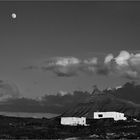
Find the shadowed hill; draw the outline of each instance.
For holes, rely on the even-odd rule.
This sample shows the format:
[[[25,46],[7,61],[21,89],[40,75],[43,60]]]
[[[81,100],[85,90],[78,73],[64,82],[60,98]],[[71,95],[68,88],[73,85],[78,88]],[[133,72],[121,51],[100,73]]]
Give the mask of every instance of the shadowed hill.
[[[82,117],[94,118],[93,117],[93,112],[97,112],[98,111],[100,112],[115,111],[124,113],[125,115],[139,117],[140,115],[140,105],[138,105],[128,101],[120,99],[111,94],[107,93],[98,93],[100,94],[95,94],[91,96],[91,97],[87,99],[83,102],[76,105],[75,107],[71,108],[62,114],[62,116]]]
[[[116,97],[127,100],[131,101],[137,104],[140,104],[140,85],[135,85],[135,83],[133,82],[129,83],[128,81],[127,83],[122,86],[122,87],[117,89],[113,92],[116,96]]]

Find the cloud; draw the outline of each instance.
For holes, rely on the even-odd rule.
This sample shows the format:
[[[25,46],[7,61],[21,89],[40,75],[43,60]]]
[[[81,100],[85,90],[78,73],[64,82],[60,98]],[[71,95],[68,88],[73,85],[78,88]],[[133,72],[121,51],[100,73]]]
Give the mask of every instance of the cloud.
[[[134,54],[136,55],[132,54],[131,57],[128,62],[130,66],[132,69],[137,71],[140,72],[140,54]]]
[[[75,57],[52,57],[54,58],[50,58],[45,61],[41,64],[40,64],[37,66],[28,66],[23,69],[25,70],[29,70],[27,69],[31,70],[39,68],[40,69],[45,72],[50,71],[57,75],[59,77],[69,77],[76,76],[80,73],[78,72],[88,73],[86,74],[90,73],[94,73],[96,71],[95,68],[96,70],[96,65],[98,65],[98,59],[95,57],[82,60]]]
[[[98,62],[98,58],[94,57],[93,58],[89,58],[89,59],[83,61],[84,64],[91,65],[96,65]]]
[[[115,58],[116,63],[119,65],[128,65],[128,60],[130,59],[131,55],[130,56],[129,52],[125,51],[121,51],[119,55]]]
[[[58,90],[58,95],[63,96],[69,94],[67,93],[69,92],[65,91],[60,90],[59,92]]]
[[[0,80],[0,100],[4,100],[8,98],[17,98],[19,95],[19,91],[16,85],[13,83],[6,81]]]
[[[108,54],[105,58],[104,63],[107,64],[110,62],[112,62],[110,61],[114,58],[113,54]]]
[[[51,71],[57,75],[57,76],[62,77],[66,77],[64,76],[69,77],[78,75],[77,74],[77,70],[79,69],[81,61],[77,58],[73,57],[57,57],[55,58],[51,58],[44,62],[43,66],[41,66],[41,69],[44,71]]]
[[[117,55],[119,56],[114,57],[114,55],[110,53],[109,55],[108,53],[104,59],[104,62],[98,63],[100,62],[96,61],[97,59],[97,58],[93,61],[91,62],[94,62],[93,65],[90,65],[92,63],[87,63],[88,65],[85,65],[86,69],[84,72],[90,72],[95,74],[107,76],[110,75],[117,75],[121,77],[123,77],[129,79],[136,80],[140,79],[140,53],[132,54],[134,53],[130,53],[127,51],[123,50]]]
[[[65,67],[66,66],[76,65],[80,63],[80,60],[78,58],[72,57],[53,57],[55,58],[51,58],[44,62],[46,63],[48,67],[59,66]]]
[[[132,70],[128,71],[130,70],[127,71],[123,73],[125,74],[121,75],[129,79],[135,79],[135,80],[140,78],[138,73],[135,71],[130,71]]]
[[[93,57],[93,58],[84,59],[83,61],[81,60],[82,61],[80,67],[79,66],[79,71],[89,75],[92,74],[96,73],[97,68],[98,64],[98,58],[97,57]]]
[[[110,72],[108,67],[105,65],[101,65],[103,66],[99,66],[97,69],[96,73],[99,75],[107,75],[105,76],[109,75]]]
[[[121,51],[117,57],[113,57],[113,55],[107,55],[105,58],[104,64],[108,67],[108,71],[110,71],[107,73],[111,73],[116,74],[122,77],[124,77],[130,79],[139,79],[140,77],[140,55],[139,53],[135,54],[131,53],[131,55],[129,52],[122,50],[124,51]]]
[[[132,54],[134,53],[129,53],[128,51],[122,50],[116,57],[111,53],[106,55],[103,61],[96,57],[88,58],[83,60],[75,57],[56,57],[50,58],[45,61],[37,66],[30,66],[25,68],[30,70],[35,69],[40,69],[46,72],[46,71],[50,71],[57,75],[59,77],[69,77],[76,76],[80,73],[82,73],[90,75],[98,74],[103,76],[116,75],[130,79],[139,79],[140,77],[140,53]]]

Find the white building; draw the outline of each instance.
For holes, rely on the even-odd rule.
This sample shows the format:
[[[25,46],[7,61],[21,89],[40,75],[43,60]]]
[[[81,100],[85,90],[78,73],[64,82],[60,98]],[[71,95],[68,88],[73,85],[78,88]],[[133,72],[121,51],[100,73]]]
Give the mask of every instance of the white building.
[[[94,112],[93,117],[95,119],[109,118],[113,118],[115,121],[122,120],[126,120],[127,119],[124,115],[124,113],[114,112]]]
[[[86,118],[84,117],[61,117],[61,125],[68,125],[75,126],[80,125],[87,126],[86,122]]]

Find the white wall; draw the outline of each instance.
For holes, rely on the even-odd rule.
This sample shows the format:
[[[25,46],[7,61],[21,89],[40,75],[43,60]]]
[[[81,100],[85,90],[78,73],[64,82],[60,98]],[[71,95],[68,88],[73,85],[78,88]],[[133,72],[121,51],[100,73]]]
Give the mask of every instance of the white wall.
[[[114,112],[94,112],[94,116],[93,114],[94,119],[108,118],[114,118],[114,120],[117,120],[115,121],[120,120],[125,120],[128,118],[124,117],[124,113]],[[101,117],[101,115],[102,115],[102,116]]]
[[[61,117],[61,125],[69,125],[73,126],[82,125],[87,126],[86,122],[86,118],[84,117]]]

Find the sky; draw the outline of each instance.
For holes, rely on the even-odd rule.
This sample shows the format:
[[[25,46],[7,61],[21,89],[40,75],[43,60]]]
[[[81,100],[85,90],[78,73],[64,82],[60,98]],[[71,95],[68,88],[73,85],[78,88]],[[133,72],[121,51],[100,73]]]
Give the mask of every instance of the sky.
[[[20,96],[32,98],[43,96],[45,94],[55,94],[60,91],[67,92],[71,92],[75,90],[92,90],[92,86],[96,84],[102,89],[121,85],[128,81],[135,80],[139,83],[140,67],[140,52],[139,48],[140,42],[140,2],[125,2],[116,1],[118,2],[76,1],[71,2],[57,1],[41,1],[43,2],[35,1],[19,1],[11,1],[4,2],[0,1],[0,79],[0,87],[4,89],[2,85],[10,85],[10,87],[16,87],[16,92],[19,91]],[[11,14],[16,12],[17,18],[12,19]],[[8,94],[11,89],[8,88]]]

